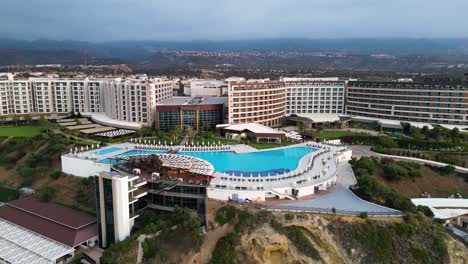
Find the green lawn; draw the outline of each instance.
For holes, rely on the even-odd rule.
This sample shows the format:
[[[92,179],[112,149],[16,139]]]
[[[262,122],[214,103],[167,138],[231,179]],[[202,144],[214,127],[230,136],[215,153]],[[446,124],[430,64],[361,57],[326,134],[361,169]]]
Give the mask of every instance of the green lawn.
[[[257,149],[265,149],[281,147],[285,146],[289,146],[295,144],[294,142],[288,141],[283,141],[279,144],[273,143],[250,143],[250,147],[251,146]]]
[[[338,139],[347,136],[365,136],[369,134],[347,131],[309,131],[312,135],[317,136],[319,137],[321,141],[326,140],[334,139]]]
[[[16,137],[34,137],[40,134],[42,134],[41,133],[43,129],[41,127],[37,126],[17,126],[15,127],[0,127],[0,137],[11,137],[9,136]]]

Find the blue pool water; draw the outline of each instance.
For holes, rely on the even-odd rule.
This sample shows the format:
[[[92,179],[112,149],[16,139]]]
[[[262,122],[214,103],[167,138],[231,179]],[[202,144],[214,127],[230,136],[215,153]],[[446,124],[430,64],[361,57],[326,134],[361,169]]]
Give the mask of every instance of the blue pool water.
[[[229,174],[248,176],[252,175],[257,176],[259,175],[263,176],[280,174],[297,168],[300,158],[316,150],[306,147],[293,147],[289,148],[238,154],[234,152],[179,152],[176,154],[191,156],[205,160],[211,163],[217,172],[225,172]],[[144,154],[157,154],[164,153],[161,151],[145,150],[133,150],[115,156],[128,156]],[[101,162],[109,162],[109,160],[101,160]]]
[[[104,155],[114,152],[121,150],[122,150],[122,148],[116,147],[109,147],[111,148],[107,148],[99,150],[93,151],[92,153],[96,155]]]

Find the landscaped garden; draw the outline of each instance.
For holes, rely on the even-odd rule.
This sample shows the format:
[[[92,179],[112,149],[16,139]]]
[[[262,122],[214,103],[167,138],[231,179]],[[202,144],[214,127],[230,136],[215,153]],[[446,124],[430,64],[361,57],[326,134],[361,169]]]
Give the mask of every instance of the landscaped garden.
[[[43,132],[43,128],[39,126],[13,126],[9,127],[0,127],[0,137],[24,137],[29,138],[34,137],[39,135]]]
[[[319,137],[321,142],[322,141],[334,139],[339,139],[344,137],[355,136],[368,136],[368,134],[357,132],[348,131],[342,130],[343,131],[333,130],[319,130],[315,131],[307,131],[306,134],[308,134]]]

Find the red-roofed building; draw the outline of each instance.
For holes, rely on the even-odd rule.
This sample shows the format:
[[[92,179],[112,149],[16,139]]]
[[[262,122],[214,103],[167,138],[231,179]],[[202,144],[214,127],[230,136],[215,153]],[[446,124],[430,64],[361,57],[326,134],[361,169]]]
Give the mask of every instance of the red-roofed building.
[[[10,202],[3,206],[0,206],[0,218],[11,223],[50,239],[71,247],[75,248],[81,245],[92,246],[97,240],[97,222],[96,218],[82,213],[75,210],[51,203],[46,203],[40,202],[30,197],[26,197]]]

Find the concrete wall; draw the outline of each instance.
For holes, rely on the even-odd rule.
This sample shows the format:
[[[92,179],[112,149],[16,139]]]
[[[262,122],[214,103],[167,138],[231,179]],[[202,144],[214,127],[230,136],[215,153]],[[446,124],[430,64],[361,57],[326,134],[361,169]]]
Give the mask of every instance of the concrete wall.
[[[109,172],[111,171],[111,165],[109,164],[99,163],[92,160],[79,158],[67,154],[61,156],[62,172],[72,175],[76,176],[83,177],[97,176],[99,173],[104,171]]]
[[[266,191],[239,190],[220,189],[214,188],[207,188],[207,196],[212,199],[226,201],[233,198],[233,194],[237,194],[239,199],[245,199],[247,198],[254,201],[261,200],[259,201],[264,201],[265,199],[265,195]]]
[[[114,225],[115,237],[116,241],[122,241],[127,238],[130,234],[131,227],[129,211],[128,178],[126,177],[119,178],[115,176],[112,180],[113,189],[114,219]]]

